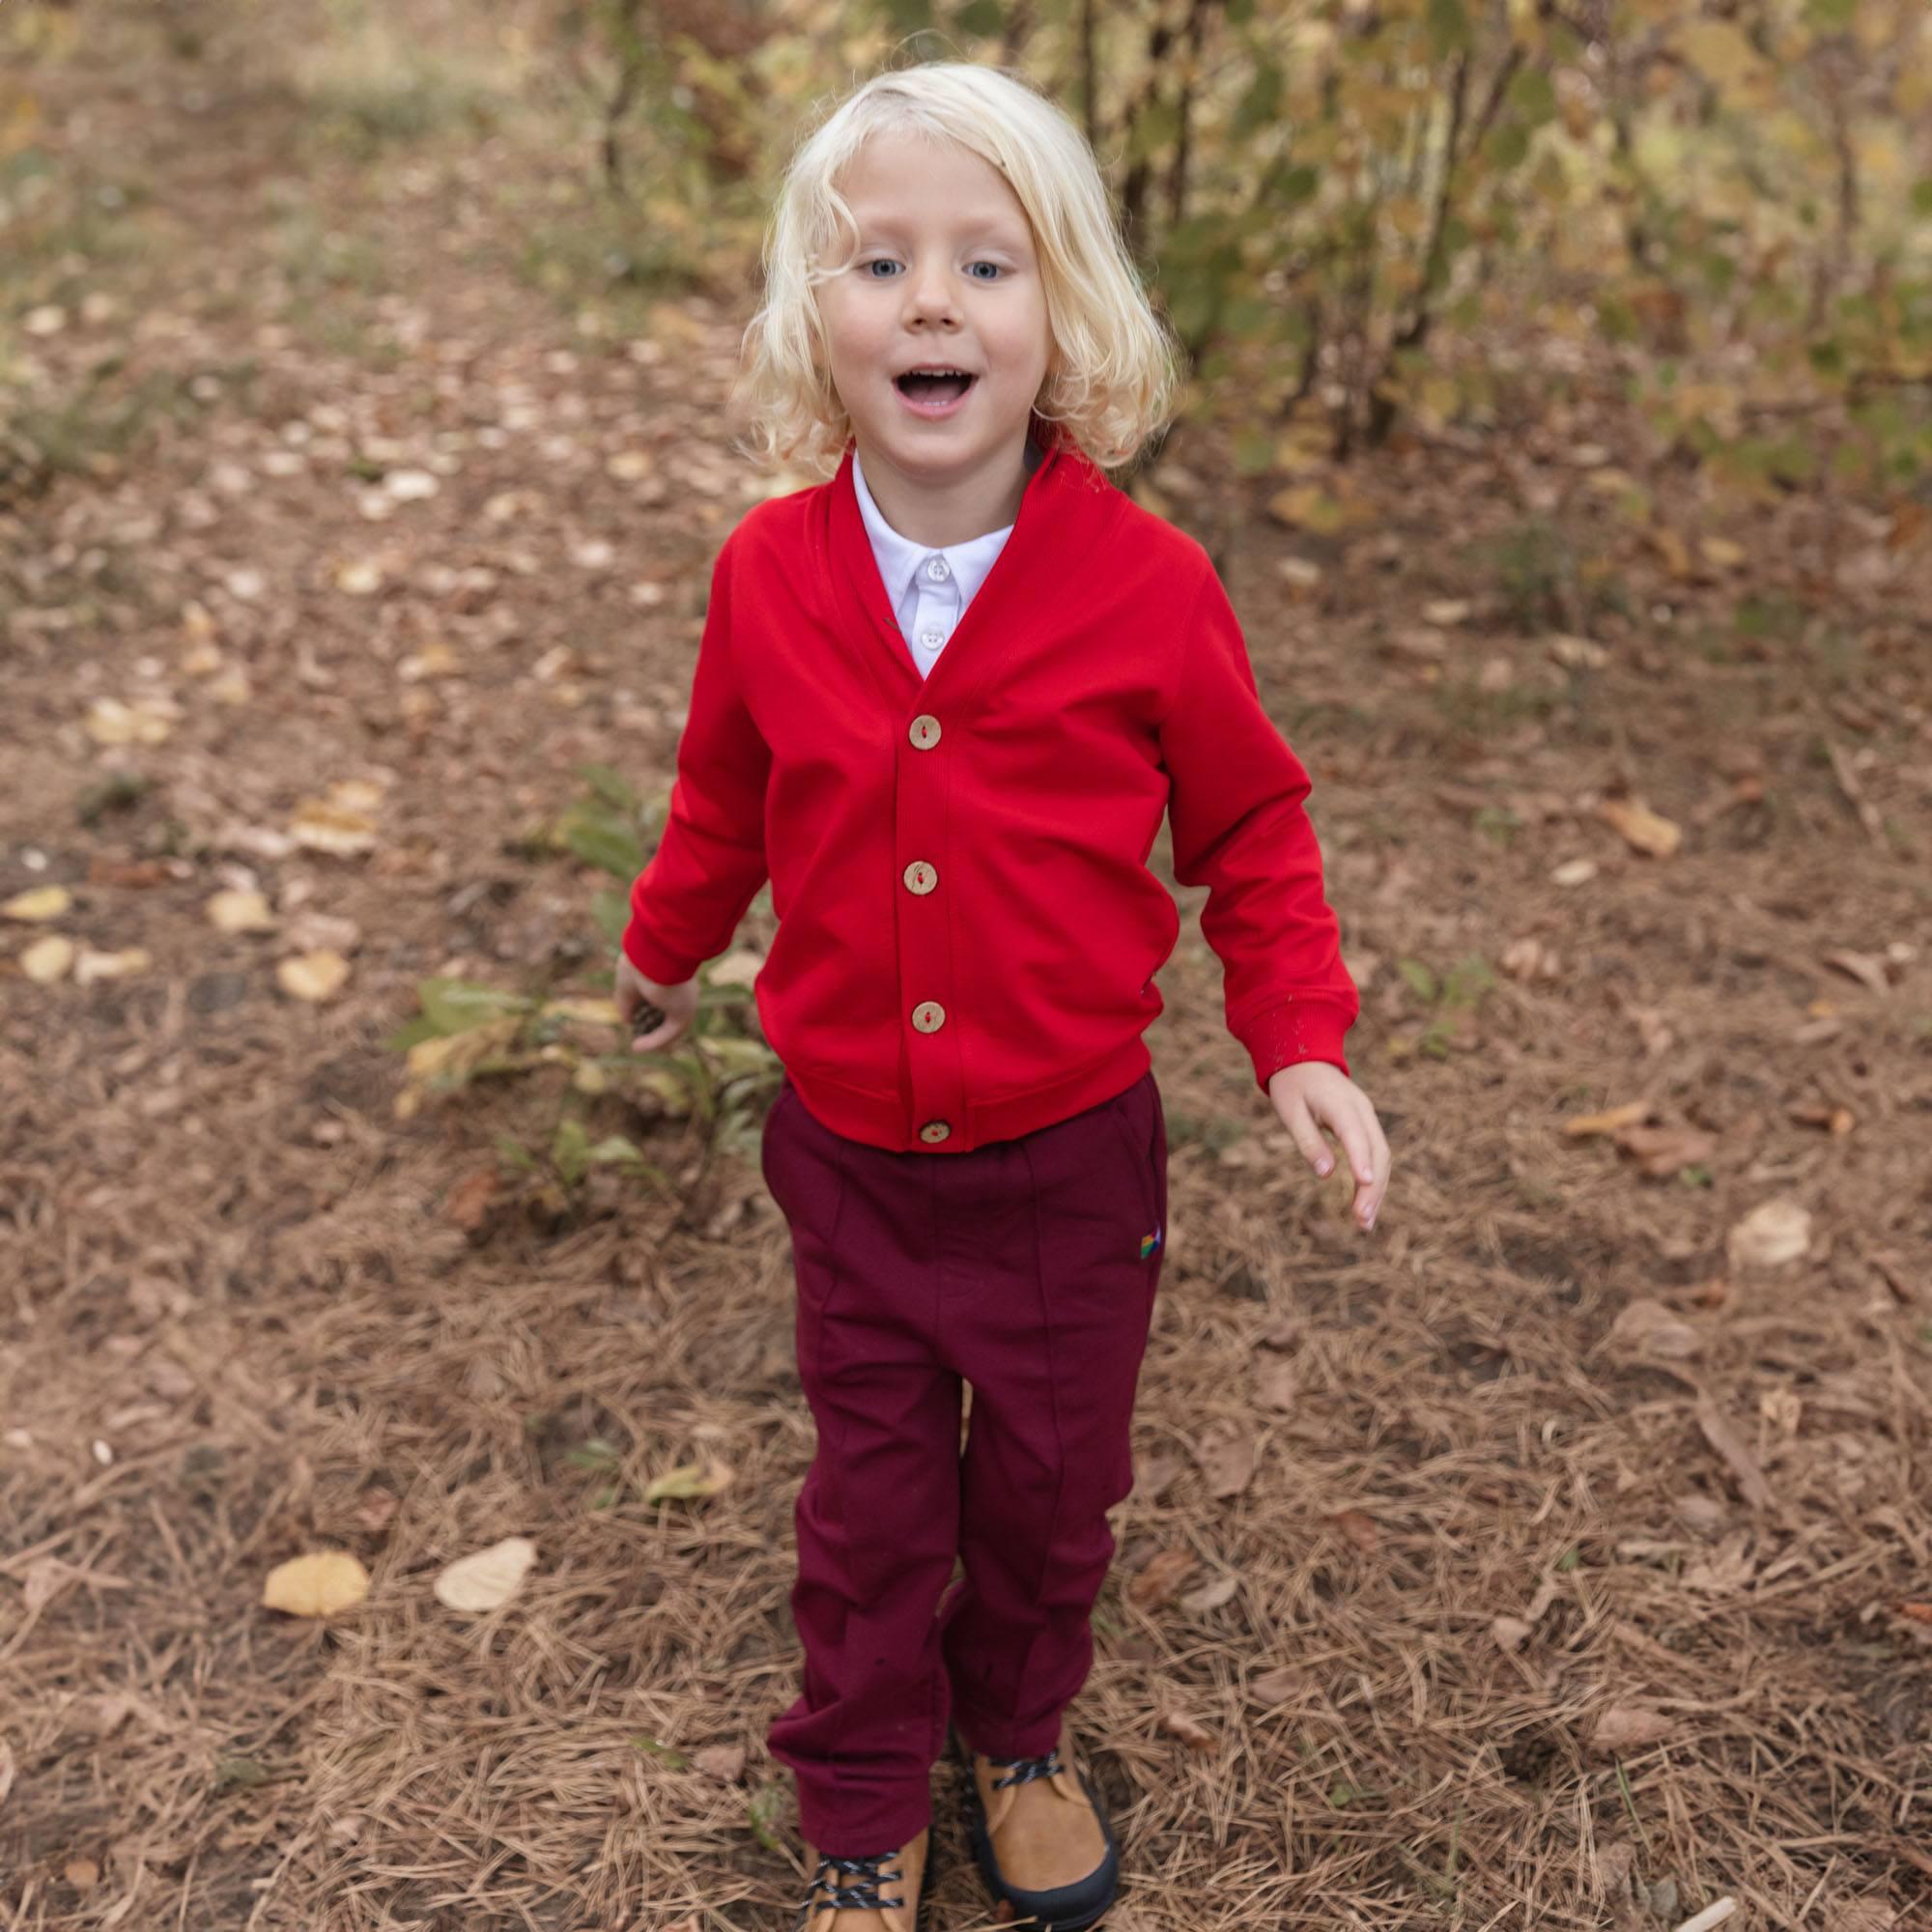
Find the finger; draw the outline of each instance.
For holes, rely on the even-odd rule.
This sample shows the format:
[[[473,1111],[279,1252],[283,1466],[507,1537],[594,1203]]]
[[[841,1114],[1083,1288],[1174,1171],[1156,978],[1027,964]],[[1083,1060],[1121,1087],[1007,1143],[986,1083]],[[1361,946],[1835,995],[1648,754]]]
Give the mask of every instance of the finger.
[[[1332,1160],[1327,1144],[1305,1100],[1297,1095],[1292,1097],[1287,1107],[1286,1123],[1297,1148],[1318,1175],[1325,1176],[1332,1168]]]

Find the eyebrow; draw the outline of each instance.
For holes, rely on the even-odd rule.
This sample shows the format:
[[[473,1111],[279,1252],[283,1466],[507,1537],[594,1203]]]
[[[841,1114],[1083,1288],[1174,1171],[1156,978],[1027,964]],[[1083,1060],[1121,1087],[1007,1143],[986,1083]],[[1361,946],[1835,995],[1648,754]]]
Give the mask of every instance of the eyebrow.
[[[971,222],[958,231],[958,240],[969,241],[989,237],[1017,245],[1024,235],[1024,229],[1009,215],[1000,215]],[[902,223],[892,217],[867,217],[854,213],[861,239],[879,237],[900,238],[906,231]]]

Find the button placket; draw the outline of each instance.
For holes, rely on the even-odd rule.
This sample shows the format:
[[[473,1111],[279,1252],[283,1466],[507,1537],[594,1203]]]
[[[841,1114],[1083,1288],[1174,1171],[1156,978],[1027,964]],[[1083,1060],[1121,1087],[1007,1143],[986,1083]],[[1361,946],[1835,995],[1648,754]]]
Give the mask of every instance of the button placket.
[[[901,881],[913,901],[895,922],[899,981],[905,1002],[914,1130],[922,1143],[932,1147],[948,1140],[963,1116],[963,1089],[955,1030],[949,1023],[952,965],[950,944],[951,909],[936,895],[941,874],[934,858],[945,846],[948,774],[943,758],[926,755],[942,743],[941,720],[932,712],[921,712],[907,725],[906,748],[898,754],[896,809]]]

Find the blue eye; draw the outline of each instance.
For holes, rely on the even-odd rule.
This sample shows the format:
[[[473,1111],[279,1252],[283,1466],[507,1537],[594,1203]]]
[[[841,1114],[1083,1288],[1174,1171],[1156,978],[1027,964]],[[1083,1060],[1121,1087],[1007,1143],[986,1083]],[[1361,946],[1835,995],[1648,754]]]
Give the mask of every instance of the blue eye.
[[[868,271],[883,267],[894,267],[897,265],[885,258],[878,258],[865,265]],[[877,279],[883,279],[883,277],[868,274],[868,278]]]
[[[970,265],[974,268],[985,267],[994,270],[994,277],[973,277],[977,279],[989,279],[996,278],[1005,272],[1000,265],[985,260]]]

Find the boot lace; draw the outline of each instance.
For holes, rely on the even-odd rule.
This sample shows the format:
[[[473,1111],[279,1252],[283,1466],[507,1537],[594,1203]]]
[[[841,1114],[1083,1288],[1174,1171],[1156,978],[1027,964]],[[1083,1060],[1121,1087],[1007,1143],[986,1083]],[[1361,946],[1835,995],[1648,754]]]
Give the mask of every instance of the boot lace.
[[[887,1872],[882,1868],[889,1861],[898,1859],[901,1853],[895,1850],[851,1858],[822,1856],[802,1906],[794,1932],[802,1932],[813,1914],[830,1910],[885,1910],[903,1906],[903,1896],[888,1898],[881,1894],[880,1885],[889,1883],[903,1884],[903,1871]]]
[[[1065,1768],[1056,1746],[1043,1754],[1010,1759],[991,1757],[986,1761],[991,1765],[1009,1767],[1008,1775],[994,1780],[994,1789],[1022,1784],[1039,1778],[1051,1777]]]

